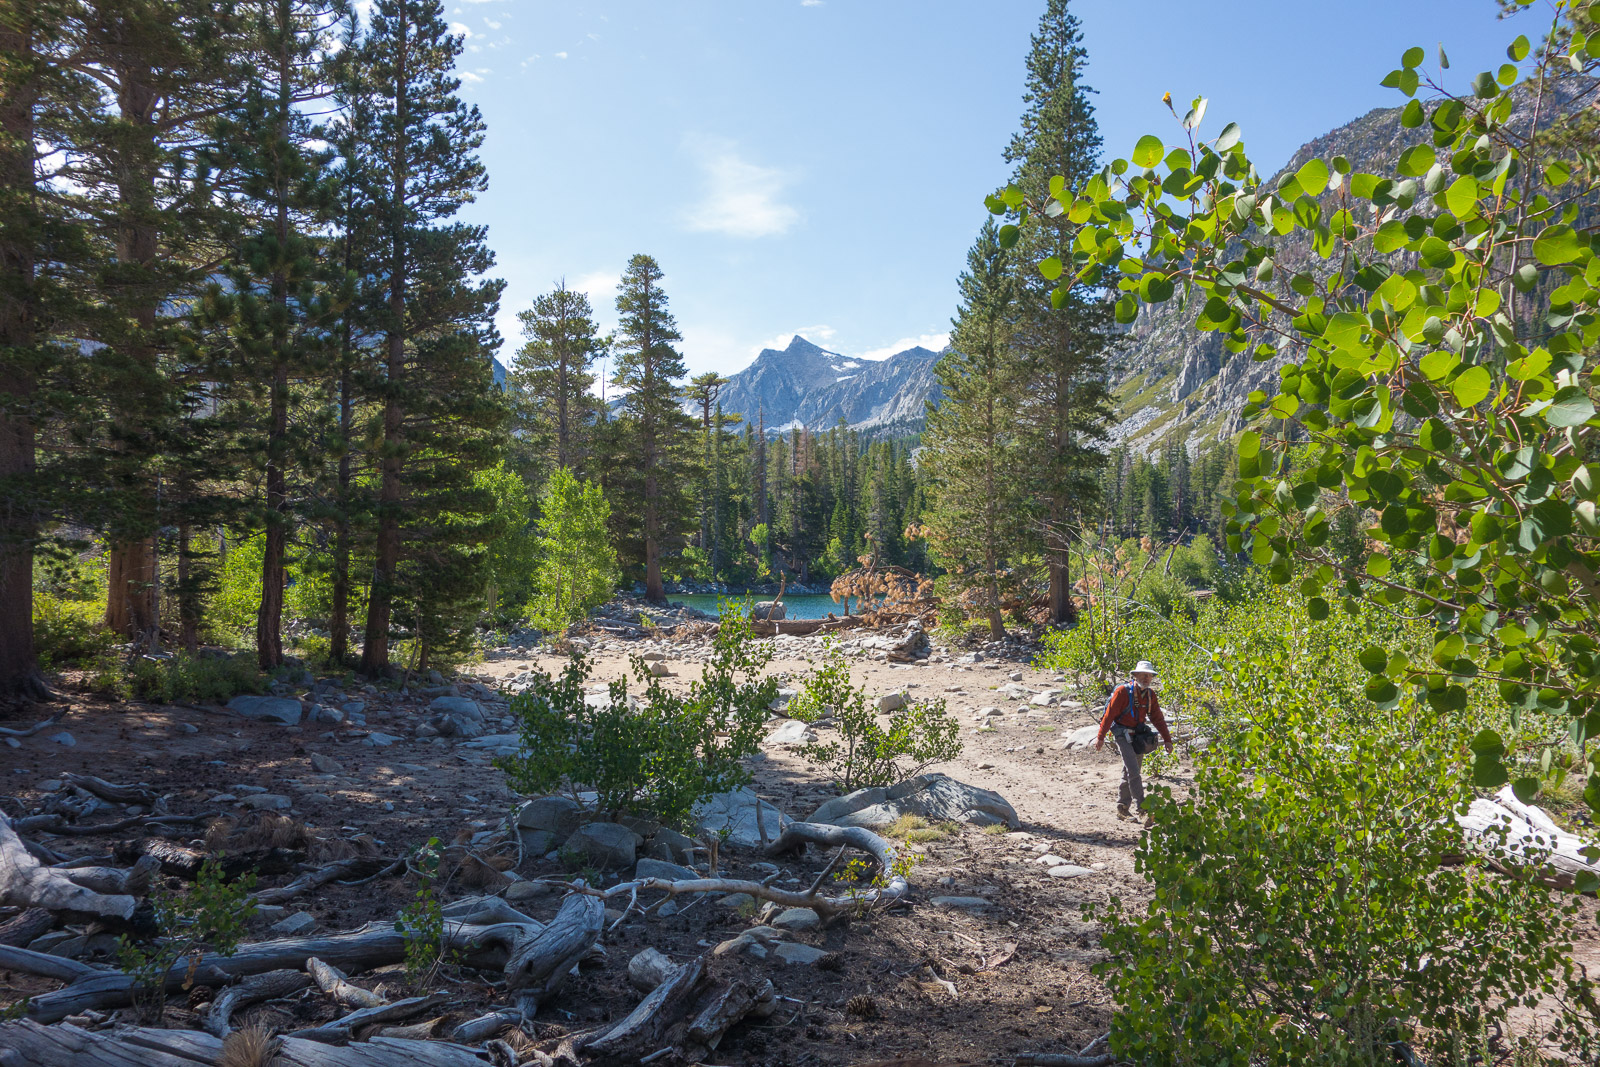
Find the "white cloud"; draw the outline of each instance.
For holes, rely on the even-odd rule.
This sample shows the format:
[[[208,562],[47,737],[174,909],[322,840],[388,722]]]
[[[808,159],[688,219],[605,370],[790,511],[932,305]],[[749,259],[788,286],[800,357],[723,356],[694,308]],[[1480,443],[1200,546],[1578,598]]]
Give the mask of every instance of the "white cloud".
[[[949,333],[924,334],[913,337],[904,337],[889,345],[861,352],[847,353],[853,358],[871,360],[882,360],[913,347],[922,347],[936,352],[942,350],[949,342]]]
[[[466,24],[459,22],[450,23],[449,30],[451,34],[470,39],[474,36],[473,32]]]
[[[821,347],[827,348],[837,332],[834,328],[825,324],[816,324],[797,328],[779,333],[766,340],[751,346],[748,351],[751,358],[759,354],[761,350],[769,348],[781,350],[787,348],[793,337],[797,335]]]
[[[575,291],[585,293],[598,313],[613,307],[617,287],[620,282],[620,272],[603,270],[590,272],[567,280],[568,287]]]
[[[565,51],[560,51],[553,54],[556,58],[564,60],[568,58],[568,53]]]
[[[475,84],[482,83],[484,80],[480,74],[472,71],[461,70],[457,72],[462,80],[470,84]]]
[[[800,219],[800,211],[778,198],[791,178],[782,170],[755,165],[740,157],[733,142],[723,138],[691,138],[689,146],[705,176],[708,188],[704,198],[684,213],[685,224],[692,231],[717,233],[740,238],[755,238],[784,234]]]
[[[810,7],[822,6],[825,0],[801,0],[801,6]]]
[[[485,23],[490,29],[497,30],[502,29],[503,23],[494,19],[485,18]]]

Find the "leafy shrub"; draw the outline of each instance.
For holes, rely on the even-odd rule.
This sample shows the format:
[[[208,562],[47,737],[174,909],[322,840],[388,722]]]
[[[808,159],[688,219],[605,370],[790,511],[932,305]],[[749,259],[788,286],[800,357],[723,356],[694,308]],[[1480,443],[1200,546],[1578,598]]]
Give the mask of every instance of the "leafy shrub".
[[[1423,1042],[1450,1064],[1469,1062],[1462,1040],[1503,1024],[1511,1010],[1538,1002],[1574,980],[1568,956],[1575,903],[1520,877],[1500,878],[1477,860],[1447,866],[1467,851],[1450,815],[1472,799],[1463,771],[1472,756],[1462,734],[1410,739],[1387,713],[1346,717],[1273,694],[1272,713],[1200,759],[1193,787],[1185,797],[1157,788],[1145,802],[1155,824],[1135,852],[1136,867],[1151,884],[1155,897],[1141,910],[1113,900],[1086,913],[1105,922],[1108,960],[1096,968],[1124,1009],[1112,1020],[1111,1049],[1120,1057],[1147,1064],[1394,1063],[1391,1041]],[[1569,1017],[1561,1027],[1571,1041],[1583,1044],[1582,1026]]]
[[[887,728],[879,724],[876,704],[863,689],[852,684],[849,667],[837,642],[829,641],[823,665],[810,675],[789,708],[790,715],[811,723],[827,714],[834,717],[841,739],[805,745],[798,750],[803,757],[825,769],[846,793],[865,786],[889,785],[912,776],[932,764],[955,759],[961,752],[958,721],[947,713],[944,700],[912,702],[890,714]]]
[[[584,696],[591,665],[577,656],[557,678],[538,672],[530,689],[512,699],[511,710],[519,720],[522,752],[496,761],[516,788],[531,794],[587,788],[597,790],[599,812],[611,819],[623,814],[648,815],[668,824],[681,822],[700,799],[743,785],[750,778],[741,761],[757,750],[768,711],[777,694],[777,681],[760,677],[772,656],[770,645],[753,640],[746,608],[723,602],[720,625],[704,673],[682,697],[669,691],[640,658],[633,659],[633,672],[644,688],[636,706],[630,706],[626,680],[612,682],[607,695],[591,704]]]
[[[265,691],[267,680],[247,657],[211,657],[180,654],[165,658],[138,657],[124,667],[110,656],[101,662],[91,682],[94,688],[113,693],[124,699],[136,698],[156,703],[192,702],[223,702],[240,693],[259,693]]]
[[[184,957],[191,958],[190,978],[181,985],[185,991],[193,985],[192,970],[206,948],[220,955],[231,955],[237,948],[256,906],[248,898],[255,885],[255,874],[247,874],[229,885],[224,879],[219,862],[208,858],[201,866],[194,885],[181,895],[159,890],[150,896],[158,936],[144,943],[123,935],[119,940],[119,965],[133,978],[134,1006],[142,1021],[153,1022],[161,1018],[166,998],[166,975]]]
[[[117,635],[102,626],[104,603],[66,599],[36,589],[33,599],[34,641],[41,668],[45,670],[88,662],[109,651],[118,641]]]
[[[264,554],[264,535],[259,534],[231,541],[217,568],[216,583],[206,607],[206,618],[216,637],[231,645],[239,641],[253,647],[255,626],[262,593],[261,579]]]

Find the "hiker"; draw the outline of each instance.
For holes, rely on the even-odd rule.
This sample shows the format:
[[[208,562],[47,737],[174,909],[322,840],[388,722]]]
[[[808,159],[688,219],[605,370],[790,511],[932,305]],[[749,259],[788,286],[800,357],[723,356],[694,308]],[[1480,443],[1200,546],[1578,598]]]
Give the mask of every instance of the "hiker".
[[[1130,806],[1137,805],[1141,815],[1145,792],[1142,780],[1142,759],[1155,750],[1157,729],[1169,755],[1174,746],[1152,684],[1157,672],[1149,661],[1141,659],[1133,670],[1131,682],[1116,687],[1110,695],[1100,725],[1095,748],[1101,751],[1107,732],[1112,734],[1122,758],[1123,775],[1119,791],[1118,816],[1130,817]]]

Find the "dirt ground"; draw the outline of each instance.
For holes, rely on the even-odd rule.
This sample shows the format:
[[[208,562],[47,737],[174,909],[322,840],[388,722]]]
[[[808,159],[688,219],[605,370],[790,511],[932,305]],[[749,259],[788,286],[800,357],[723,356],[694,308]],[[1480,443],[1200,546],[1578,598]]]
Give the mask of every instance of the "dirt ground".
[[[972,828],[921,846],[910,905],[824,930],[787,935],[830,953],[815,965],[741,956],[717,961],[715,969],[771,978],[781,999],[773,1018],[733,1029],[713,1058],[717,1064],[804,1065],[979,1062],[1022,1051],[1076,1052],[1108,1031],[1113,1005],[1089,968],[1102,957],[1096,927],[1083,921],[1081,906],[1116,896],[1137,905],[1147,896],[1131,860],[1141,827],[1115,813],[1120,764],[1112,751],[1063,751],[1063,736],[1095,721],[1101,695],[1069,692],[1067,704],[1042,708],[998,692],[1016,673],[1031,692],[1062,686],[1064,678],[1015,662],[893,664],[870,660],[854,664],[853,675],[871,692],[943,697],[962,722],[963,755],[933,769],[1006,796],[1022,820],[1020,832],[988,835]],[[325,841],[358,839],[382,855],[397,856],[434,836],[444,841],[499,825],[517,801],[486,752],[413,733],[424,716],[422,695],[345,690],[366,703],[366,724],[282,726],[246,720],[223,709],[110,702],[78,695],[54,707],[55,724],[0,751],[0,801],[12,815],[44,809],[47,784],[66,771],[87,772],[114,782],[145,782],[164,794],[175,813],[218,812],[249,826],[254,818],[235,802],[258,789],[292,798],[291,816]],[[760,922],[759,917],[705,899],[668,918],[630,918],[606,936],[606,958],[589,962],[537,1016],[540,1038],[626,1015],[641,996],[627,984],[627,960],[648,945],[684,961]],[[330,886],[290,906],[311,912],[319,934],[392,918],[412,899],[416,883],[394,878],[355,887]],[[755,763],[755,790],[793,818],[803,818],[838,791],[789,750],[769,744]],[[314,990],[246,1011],[280,1031],[312,1025],[340,1012]],[[473,970],[447,970],[429,986],[452,992],[451,1019],[468,1019],[498,999],[494,986]],[[532,667],[555,672],[565,657],[521,653],[491,656],[471,676],[493,686]],[[119,837],[43,837],[49,846],[71,856],[105,854]],[[725,876],[761,878],[764,856],[730,850],[722,855]],[[56,987],[38,979],[0,973],[0,1003]],[[525,879],[571,877],[557,861],[528,856],[514,872]],[[591,682],[609,680],[628,670],[624,653],[601,651]],[[1041,853],[1093,870],[1090,876],[1063,881],[1049,877]],[[782,873],[808,884],[827,858],[814,850]],[[553,916],[560,896],[552,892],[517,904],[539,920]],[[667,660],[674,686],[687,685],[701,668],[681,657]],[[935,896],[986,897],[991,906],[976,909],[937,906]],[[797,679],[814,665],[791,655],[769,668]],[[166,1025],[194,1025],[198,1014],[174,1001]],[[484,891],[452,882],[442,894],[446,901]],[[975,728],[978,709],[1003,708],[982,733]],[[401,989],[406,976],[393,967],[380,980]],[[32,725],[38,709],[12,717],[7,726]],[[337,761],[336,770],[312,768],[314,753]],[[394,740],[375,748],[373,732]]]

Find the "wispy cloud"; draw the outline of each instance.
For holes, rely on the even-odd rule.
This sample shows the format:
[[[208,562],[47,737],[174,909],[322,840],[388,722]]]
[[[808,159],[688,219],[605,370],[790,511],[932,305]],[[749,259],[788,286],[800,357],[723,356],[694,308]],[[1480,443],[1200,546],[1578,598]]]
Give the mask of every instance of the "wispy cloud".
[[[475,36],[472,30],[464,23],[458,22],[454,22],[449,25],[449,30],[451,34],[469,39]]]
[[[684,213],[684,222],[691,231],[720,233],[729,236],[750,239],[784,234],[800,219],[800,211],[780,199],[783,189],[791,182],[790,176],[780,169],[760,166],[742,158],[733,142],[724,138],[695,137],[689,140],[688,147],[696,157],[706,182],[706,195]]]
[[[881,360],[911,348],[919,346],[936,352],[942,350],[949,342],[949,333],[924,334],[912,337],[904,337],[886,346],[852,354],[853,358],[869,360]]]
[[[825,348],[829,346],[837,331],[831,326],[823,324],[796,327],[797,328],[779,333],[768,339],[750,347],[749,352],[751,357],[758,355],[761,350],[771,348],[780,350],[786,348],[794,336],[799,335],[812,343]]]
[[[457,73],[462,80],[470,84],[475,84],[482,83],[484,79],[479,72],[463,70],[458,70]]]
[[[809,7],[823,6],[824,0],[801,0],[801,6]]]
[[[564,51],[559,51],[554,54],[555,58],[562,59],[564,60],[568,58],[568,52]]]

